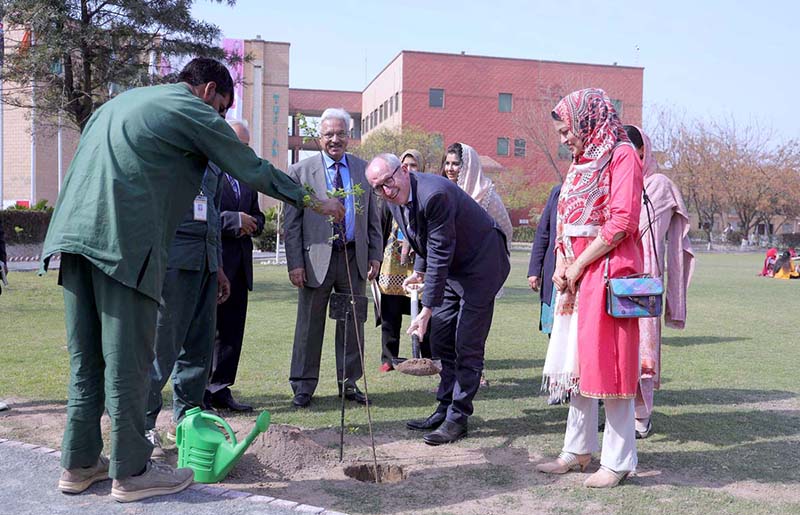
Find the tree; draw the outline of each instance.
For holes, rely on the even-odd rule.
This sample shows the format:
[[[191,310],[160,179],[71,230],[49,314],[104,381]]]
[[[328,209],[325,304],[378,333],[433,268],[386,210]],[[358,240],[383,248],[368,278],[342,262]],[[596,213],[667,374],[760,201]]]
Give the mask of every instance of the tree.
[[[156,70],[157,65],[173,56],[199,55],[221,59],[226,57],[221,49],[213,45],[220,35],[218,26],[191,18],[192,0],[156,0],[150,1],[128,0],[4,0],[8,46],[3,71],[6,88],[4,102],[13,106],[27,108],[35,107],[37,116],[52,122],[63,113],[81,132],[93,112],[119,90],[174,80],[174,74]],[[235,4],[235,0],[213,0],[219,3]]]
[[[438,170],[444,151],[443,143],[439,135],[427,132],[419,128],[411,126],[406,126],[394,129],[381,128],[371,132],[367,138],[363,139],[360,145],[352,150],[354,154],[368,161],[380,153],[393,153],[399,157],[406,149],[414,148],[421,153],[426,163],[426,171],[430,172]]]
[[[559,83],[552,83],[546,84],[541,77],[532,87],[532,97],[515,99],[519,109],[515,108],[515,112],[512,123],[520,135],[531,141],[541,154],[551,170],[553,174],[550,178],[555,181],[562,183],[573,157],[566,148],[560,145],[559,138],[553,127],[553,120],[551,112],[560,99],[569,93],[581,88],[583,83],[582,77],[571,73]]]
[[[505,206],[508,210],[513,210],[530,208],[529,218],[534,219],[546,202],[555,182],[538,182],[531,174],[520,168],[505,169],[499,172],[488,174],[492,180],[498,193],[502,199]]]

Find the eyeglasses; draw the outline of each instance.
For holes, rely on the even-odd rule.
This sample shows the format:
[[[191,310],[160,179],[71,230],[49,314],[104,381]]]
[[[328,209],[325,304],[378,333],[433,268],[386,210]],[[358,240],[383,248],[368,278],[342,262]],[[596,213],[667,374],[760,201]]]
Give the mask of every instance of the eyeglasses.
[[[383,195],[384,188],[390,188],[395,186],[395,182],[394,176],[399,169],[400,169],[402,165],[399,165],[382,183],[372,187],[376,195]]]
[[[348,133],[344,131],[339,131],[341,132],[329,133],[325,133],[321,135],[322,138],[326,140],[333,140],[335,136],[339,138],[337,139],[344,139],[348,137]]]

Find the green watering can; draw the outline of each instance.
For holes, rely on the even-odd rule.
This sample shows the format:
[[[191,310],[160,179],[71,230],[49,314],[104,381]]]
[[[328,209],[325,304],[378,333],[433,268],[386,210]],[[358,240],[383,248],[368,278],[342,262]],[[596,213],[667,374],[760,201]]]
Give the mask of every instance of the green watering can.
[[[258,417],[254,428],[241,443],[237,443],[234,432],[224,419],[195,407],[187,411],[176,430],[176,441],[178,449],[178,467],[188,467],[194,470],[194,481],[202,483],[217,483],[224,479],[256,437],[268,429],[270,422],[270,414],[265,410]]]

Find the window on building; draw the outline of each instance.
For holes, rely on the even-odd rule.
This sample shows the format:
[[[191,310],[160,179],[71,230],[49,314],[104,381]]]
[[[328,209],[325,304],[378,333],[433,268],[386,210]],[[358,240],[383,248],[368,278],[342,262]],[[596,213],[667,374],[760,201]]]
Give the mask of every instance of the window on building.
[[[498,106],[499,112],[512,112],[512,94],[508,93],[500,93],[498,99]]]
[[[361,124],[361,128],[362,134],[367,132],[366,123],[365,124],[365,119],[362,119]]]
[[[509,138],[497,138],[497,156],[509,156]]]
[[[388,101],[385,101],[383,105],[384,114],[384,118],[387,119],[388,119],[389,115],[389,108]]]
[[[389,99],[389,114],[390,116],[393,114],[394,110],[394,101],[393,103],[394,98],[392,95]]]
[[[395,111],[399,111],[400,104],[399,103],[399,92],[396,92],[395,95]]]
[[[383,122],[384,118],[384,107],[382,103],[379,107],[379,123]]]
[[[431,88],[429,91],[429,107],[440,108],[444,108],[444,89],[440,89]]]
[[[525,139],[514,139],[514,157],[525,157],[526,151],[526,143]]]
[[[560,144],[558,148],[558,158],[562,160],[571,160],[573,156],[569,148],[566,144]]]
[[[622,100],[618,99],[611,99],[611,101],[617,114],[621,119],[623,115],[622,111],[623,109],[623,105]]]

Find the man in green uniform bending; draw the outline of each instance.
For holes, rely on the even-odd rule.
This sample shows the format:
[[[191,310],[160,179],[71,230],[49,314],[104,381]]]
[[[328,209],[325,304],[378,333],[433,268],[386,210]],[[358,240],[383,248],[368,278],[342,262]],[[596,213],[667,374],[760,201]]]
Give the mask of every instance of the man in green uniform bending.
[[[233,82],[225,66],[213,59],[197,58],[183,69],[176,84],[130,89],[98,108],[86,126],[61,191],[44,244],[42,274],[53,254],[62,253],[59,281],[63,287],[70,368],[66,426],[61,450],[63,471],[58,488],[67,493],[80,493],[94,482],[113,477],[111,497],[122,503],[180,491],[191,483],[192,472],[149,461],[152,446],[145,437],[145,407],[149,384],[148,373],[154,357],[153,347],[157,311],[167,263],[168,250],[178,224],[199,192],[204,170],[209,159],[258,191],[296,206],[306,206],[340,221],[345,212],[339,200],[310,198],[301,186],[242,144],[222,117],[232,102]],[[102,443],[100,419],[105,406],[111,420],[111,460],[101,457]]]

